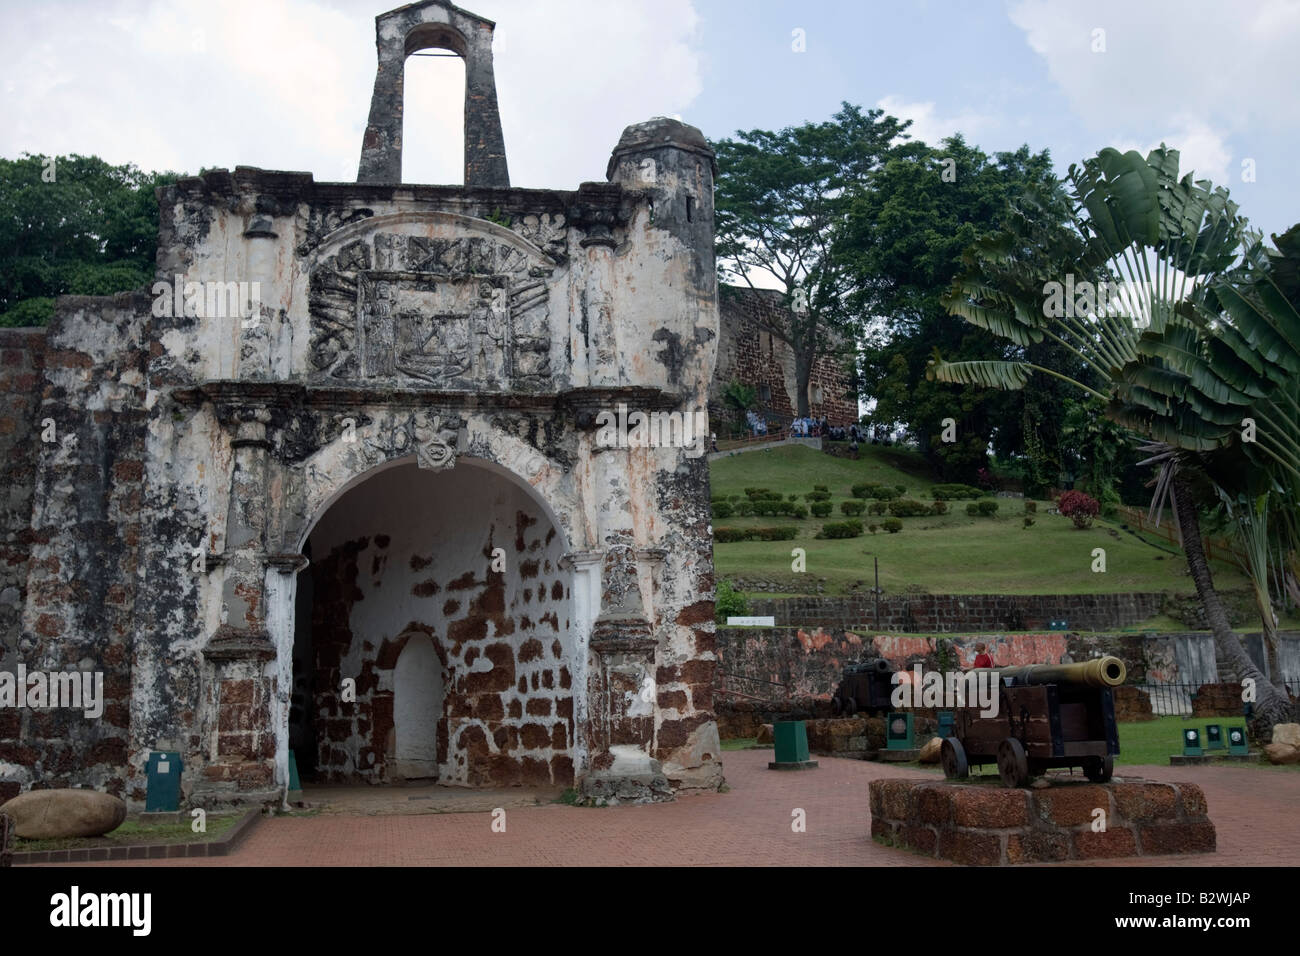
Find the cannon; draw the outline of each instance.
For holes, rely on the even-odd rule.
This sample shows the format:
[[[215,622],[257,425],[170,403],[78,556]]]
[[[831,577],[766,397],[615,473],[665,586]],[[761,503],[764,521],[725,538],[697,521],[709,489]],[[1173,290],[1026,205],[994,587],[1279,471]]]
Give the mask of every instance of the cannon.
[[[892,691],[894,670],[885,659],[877,659],[849,666],[844,671],[842,679],[831,700],[832,712],[837,716],[851,716],[860,711],[872,714],[883,713],[891,709],[890,699]]]
[[[1112,688],[1123,683],[1127,670],[1121,659],[1109,656],[1074,664],[1036,665],[984,669],[975,672],[996,675],[998,699],[997,716],[983,716],[977,703],[956,708],[953,735],[943,739],[939,759],[947,779],[962,779],[968,776],[969,767],[995,763],[1005,787],[1026,787],[1031,777],[1053,768],[1080,768],[1091,782],[1107,782],[1113,774],[1113,759],[1119,752]]]

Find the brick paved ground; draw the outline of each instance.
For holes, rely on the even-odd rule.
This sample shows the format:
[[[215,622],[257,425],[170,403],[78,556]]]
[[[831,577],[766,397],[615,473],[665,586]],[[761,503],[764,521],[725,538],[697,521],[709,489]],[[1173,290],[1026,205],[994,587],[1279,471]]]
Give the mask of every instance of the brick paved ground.
[[[508,809],[506,833],[492,833],[489,813],[463,813],[382,816],[337,814],[263,820],[234,856],[209,860],[153,861],[145,865],[273,866],[400,865],[692,865],[903,866],[948,865],[877,845],[869,837],[867,782],[885,776],[933,777],[924,772],[859,761],[822,758],[818,771],[780,772],[766,770],[771,750],[725,752],[724,765],[731,792],[685,798],[671,804],[606,808],[580,808],[557,805]],[[1300,774],[1235,767],[1125,767],[1122,775],[1196,783],[1204,788],[1220,846],[1216,854],[1114,861],[1108,865],[1300,865]],[[798,807],[806,811],[807,833],[791,832],[791,811]]]

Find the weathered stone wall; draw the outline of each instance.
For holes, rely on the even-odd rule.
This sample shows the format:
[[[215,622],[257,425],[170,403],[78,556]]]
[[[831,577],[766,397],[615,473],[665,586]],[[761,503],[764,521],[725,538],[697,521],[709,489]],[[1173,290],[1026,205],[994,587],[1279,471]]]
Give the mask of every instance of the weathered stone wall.
[[[45,329],[0,329],[0,488],[4,489],[0,499],[0,667],[12,672],[20,657],[20,624],[27,593],[28,560],[33,539],[31,512],[40,448],[39,410],[41,395],[39,386],[44,372]],[[25,740],[20,739],[23,721],[18,709],[0,709],[0,776],[14,779],[0,779],[0,803],[19,793],[22,767],[34,763],[35,753]]]
[[[929,633],[956,633],[983,630],[1033,630],[1047,627],[1050,621],[1065,619],[1072,630],[1101,630],[1131,627],[1159,613],[1164,597],[1160,592],[1064,595],[893,595],[881,598],[878,604],[870,594],[839,597],[750,598],[750,615],[774,616],[776,625]]]
[[[148,309],[145,298],[122,295],[111,300],[64,297],[45,336],[42,396],[29,442],[38,458],[30,513],[31,542],[25,603],[16,655],[6,655],[5,670],[12,673],[20,662],[28,671],[102,673],[104,700],[101,714],[88,714],[85,708],[18,708],[18,750],[0,774],[25,786],[54,787],[83,781],[122,796],[126,788],[136,581],[141,535],[144,427],[145,344],[140,313]]]
[[[782,306],[780,293],[724,285],[719,292],[720,329],[717,366],[710,391],[710,413],[720,427],[738,417],[721,399],[722,393],[732,380],[757,388],[762,384],[770,389],[770,400],[761,404],[760,412],[773,414],[787,420],[798,414],[797,379],[794,353],[789,344],[764,329],[772,327],[787,328],[792,314]],[[841,359],[834,355],[824,354],[816,357],[810,379],[810,415],[825,418],[832,424],[848,425],[858,420],[857,399],[851,395],[851,380]]]
[[[100,719],[28,710],[0,715],[0,783],[22,787],[90,784],[142,800],[144,762],[154,748],[182,753],[184,797],[197,804],[278,800],[287,781],[291,711],[319,703],[295,684],[295,657],[317,680],[325,715],[312,714],[326,774],[390,779],[388,682],[413,634],[435,636],[444,654],[447,744],[438,766],[455,783],[567,782],[602,773],[611,792],[644,772],[682,789],[722,782],[711,692],[714,677],[713,576],[706,452],[707,406],[718,339],[712,152],[699,130],[665,118],[628,127],[612,153],[605,181],[566,191],[510,189],[495,110],[489,22],[437,1],[385,13],[377,22],[381,62],[359,184],[317,184],[309,174],[219,169],[161,189],[157,281],[146,295],[60,300],[41,361],[6,338],[0,413],[15,483],[4,513],[5,602],[21,602],[23,616],[0,632],[1,667],[101,669],[108,701]],[[468,54],[467,186],[402,186],[392,66],[409,52],[433,46]],[[355,527],[303,555],[314,528],[328,537],[332,507],[385,471],[410,465],[466,483],[486,475],[511,489],[500,510],[455,508],[459,557],[439,553],[427,595],[415,594],[413,558],[434,561],[438,543],[426,539],[385,564],[380,535],[394,548],[428,510],[417,496],[388,503],[410,521]],[[9,397],[30,388],[59,433],[25,479],[32,400]],[[601,418],[624,409],[657,417],[658,433],[606,437]],[[481,549],[499,535],[519,566],[497,582]],[[359,707],[347,715],[329,694],[355,666]],[[316,607],[321,643],[309,656],[299,644],[301,619]]]

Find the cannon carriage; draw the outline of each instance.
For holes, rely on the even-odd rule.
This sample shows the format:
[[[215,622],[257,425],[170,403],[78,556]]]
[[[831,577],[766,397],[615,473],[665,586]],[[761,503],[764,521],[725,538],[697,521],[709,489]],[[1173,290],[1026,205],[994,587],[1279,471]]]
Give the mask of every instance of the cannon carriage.
[[[831,699],[832,712],[835,716],[852,717],[855,713],[863,712],[874,716],[888,712],[891,708],[891,696],[895,671],[888,661],[880,658],[846,667],[841,680]]]
[[[1026,787],[1031,777],[1054,768],[1080,768],[1093,783],[1109,781],[1119,746],[1112,689],[1123,683],[1127,671],[1121,659],[1108,656],[1076,664],[990,668],[984,672],[995,674],[998,686],[998,708],[995,716],[982,716],[978,704],[957,708],[952,736],[944,738],[939,756],[947,779],[965,779],[971,766],[995,763],[1005,787]]]

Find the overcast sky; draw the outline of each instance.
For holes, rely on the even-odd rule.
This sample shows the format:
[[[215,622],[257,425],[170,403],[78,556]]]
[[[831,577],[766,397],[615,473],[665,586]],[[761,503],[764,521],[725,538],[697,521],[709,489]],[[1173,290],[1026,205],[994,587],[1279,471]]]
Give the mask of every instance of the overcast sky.
[[[915,120],[912,132],[931,143],[957,130],[986,151],[1049,147],[1060,171],[1107,145],[1144,150],[1163,141],[1183,150],[1183,167],[1227,186],[1253,224],[1275,233],[1300,220],[1292,163],[1300,132],[1295,60],[1300,50],[1300,0],[1088,0],[865,2],[861,0],[466,0],[467,8],[496,21],[496,76],[512,182],[520,186],[568,188],[603,176],[608,154],[624,126],[657,115],[678,115],[715,139],[749,127],[773,128],[828,118],[844,100]],[[0,0],[0,85],[5,93],[0,155],[77,152],[177,172],[238,165],[312,171],[318,180],[354,180],[375,69],[374,18],[397,0]],[[455,57],[419,57],[408,61],[404,179],[409,182],[460,182],[463,68]],[[1243,181],[1244,162],[1253,167],[1255,182]]]

